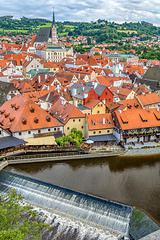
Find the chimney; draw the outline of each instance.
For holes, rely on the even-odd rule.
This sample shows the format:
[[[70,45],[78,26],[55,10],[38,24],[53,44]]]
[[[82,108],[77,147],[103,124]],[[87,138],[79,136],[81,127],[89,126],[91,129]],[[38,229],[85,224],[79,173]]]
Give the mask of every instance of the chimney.
[[[103,126],[105,123],[105,118],[103,118]]]
[[[156,109],[159,114],[159,107],[156,108],[158,109]]]
[[[74,100],[74,104],[77,108],[77,100]]]
[[[64,106],[66,103],[65,99],[61,99],[61,104]]]
[[[45,81],[47,78],[47,74],[45,74]]]
[[[77,93],[77,90],[78,89],[74,88],[72,90],[72,94],[74,97]]]
[[[68,89],[64,88],[64,92],[68,91],[66,90]]]
[[[41,81],[41,78],[39,74],[38,76],[38,83],[42,82]]]
[[[97,82],[94,82],[94,90],[97,86]]]
[[[119,109],[118,110],[121,115],[121,113],[122,111]]]
[[[116,93],[118,94],[119,93],[119,89],[117,89]]]
[[[57,88],[57,92],[60,93],[60,85],[58,83]]]

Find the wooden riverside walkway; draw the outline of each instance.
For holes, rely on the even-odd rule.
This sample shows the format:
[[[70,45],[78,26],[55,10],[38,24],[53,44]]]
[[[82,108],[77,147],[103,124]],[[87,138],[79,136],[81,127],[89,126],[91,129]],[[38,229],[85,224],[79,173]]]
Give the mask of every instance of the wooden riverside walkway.
[[[44,162],[60,161],[79,160],[94,158],[96,158],[120,156],[124,154],[123,150],[122,152],[109,152],[93,153],[83,153],[83,154],[78,152],[52,153],[45,154],[27,155],[13,156],[9,156],[5,157],[5,160],[1,161],[0,164],[0,170],[1,170],[7,166],[13,164],[33,163]]]

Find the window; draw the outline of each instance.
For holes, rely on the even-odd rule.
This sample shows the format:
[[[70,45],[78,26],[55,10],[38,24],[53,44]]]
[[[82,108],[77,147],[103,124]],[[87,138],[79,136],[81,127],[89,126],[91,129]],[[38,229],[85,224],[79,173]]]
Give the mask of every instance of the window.
[[[49,127],[48,132],[50,132],[50,128]]]
[[[111,101],[110,97],[109,99],[109,103]]]
[[[73,119],[73,122],[75,122],[75,119]]]
[[[68,130],[71,128],[67,127],[67,131]]]
[[[38,134],[42,133],[41,132],[40,128],[38,131]]]
[[[97,111],[97,114],[99,114],[99,111]]]
[[[28,131],[28,134],[31,134],[31,131]]]
[[[19,131],[19,135],[22,135],[21,131],[20,133]]]
[[[39,121],[39,120],[36,116],[34,119],[34,121],[37,125]]]
[[[2,133],[2,131],[0,131],[0,136]]]
[[[111,132],[109,131],[111,130],[107,130],[107,133]]]
[[[81,129],[83,129],[83,126],[81,126]]]
[[[107,92],[104,94],[107,95]]]
[[[98,132],[101,133],[101,131]]]
[[[81,122],[81,119],[79,119],[79,122]]]
[[[127,134],[128,132],[128,130],[124,130],[124,133]]]
[[[54,128],[54,131],[56,131],[56,128]]]
[[[94,134],[96,134],[95,130],[93,133]]]
[[[140,133],[141,131],[141,129],[137,129],[137,132]]]

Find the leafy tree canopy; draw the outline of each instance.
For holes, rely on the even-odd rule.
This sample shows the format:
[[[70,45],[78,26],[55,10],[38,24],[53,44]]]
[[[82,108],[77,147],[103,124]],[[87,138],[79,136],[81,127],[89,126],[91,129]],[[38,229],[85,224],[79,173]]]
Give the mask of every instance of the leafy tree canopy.
[[[77,128],[72,128],[71,130],[71,134],[58,138],[55,140],[57,144],[63,147],[64,146],[70,146],[71,143],[76,143],[76,145],[79,149],[79,147],[82,142],[82,131],[75,129]]]
[[[10,189],[9,193],[4,197],[1,199],[0,208],[0,240],[21,240],[28,239],[28,237],[31,239],[38,239],[40,238],[42,229],[43,229],[48,226],[42,222],[37,222],[36,217],[36,212],[32,210],[32,206],[24,206],[19,203],[24,199],[21,195],[17,193],[15,189]]]

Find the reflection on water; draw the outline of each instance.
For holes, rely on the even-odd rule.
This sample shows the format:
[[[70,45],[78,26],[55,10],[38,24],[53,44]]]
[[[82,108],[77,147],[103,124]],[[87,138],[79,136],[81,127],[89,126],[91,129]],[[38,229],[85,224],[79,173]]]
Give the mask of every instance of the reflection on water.
[[[144,210],[156,221],[160,224],[160,155],[153,156],[133,157],[117,157],[103,158],[80,160],[74,160],[70,161],[53,163],[49,162],[43,163],[16,165],[7,167],[6,170],[27,176],[46,182],[94,195],[107,199],[130,205]]]

